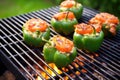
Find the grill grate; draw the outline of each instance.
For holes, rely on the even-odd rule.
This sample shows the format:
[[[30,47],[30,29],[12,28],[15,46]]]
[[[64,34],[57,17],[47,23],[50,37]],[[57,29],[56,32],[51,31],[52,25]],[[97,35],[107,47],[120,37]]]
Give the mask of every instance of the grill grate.
[[[52,80],[59,79],[65,79],[65,75],[66,76],[70,79],[82,79],[80,80],[89,79],[103,79],[103,80],[107,79],[116,80],[120,78],[120,57],[119,59],[120,55],[120,30],[118,33],[114,38],[106,38],[103,43],[99,50],[96,53],[92,54],[85,54],[87,53],[81,50],[78,50],[78,55],[73,63],[72,63],[68,66],[65,68],[69,71],[65,71],[61,69],[62,73],[63,74],[60,74],[57,72],[45,62],[43,58],[42,49],[40,48],[36,48],[29,46],[25,44],[22,38],[22,26],[26,20],[27,20],[34,17],[36,18],[40,18],[50,23],[50,20],[53,14],[57,13],[59,9],[59,7],[53,7],[51,8],[50,8],[42,10],[29,13],[9,18],[3,19],[0,20],[0,24],[1,30],[0,29],[1,35],[1,42],[0,49],[1,47],[0,53],[1,51],[0,57],[1,59],[5,64],[16,76],[17,80],[32,79],[34,80],[35,78],[36,77],[32,76],[33,73],[37,74],[41,79],[44,79],[43,75],[41,75],[34,65],[35,65],[42,71],[46,73],[49,77],[49,79],[54,79]],[[79,22],[83,22],[87,23],[87,21],[93,17],[93,16],[99,12],[96,11],[88,8],[84,8],[84,11],[82,17],[79,21]],[[51,76],[51,74],[46,71],[43,67],[43,65],[44,65],[53,72],[56,76]],[[58,34],[51,28],[51,36]],[[72,36],[65,36],[68,38],[72,40]],[[33,71],[31,72],[30,72],[27,66]],[[78,73],[80,74],[75,74]]]

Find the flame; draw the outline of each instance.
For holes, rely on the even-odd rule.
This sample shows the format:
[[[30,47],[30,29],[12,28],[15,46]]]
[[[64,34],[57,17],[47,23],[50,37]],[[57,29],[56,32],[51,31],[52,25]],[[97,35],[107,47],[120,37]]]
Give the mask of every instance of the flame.
[[[38,75],[36,79],[37,80],[42,80]]]
[[[39,68],[40,67],[35,64],[33,64],[33,66],[37,71],[37,72],[41,74],[43,78],[47,79],[51,79],[50,78],[47,73],[49,73],[51,77],[52,76],[56,76],[57,75],[53,72],[55,71],[59,74],[62,74],[62,72],[69,72],[69,70],[74,70],[74,67],[75,68],[80,70],[80,72],[78,71],[77,70],[74,74],[70,72],[71,73],[68,73],[70,77],[75,78],[76,76],[77,74],[78,76],[82,73],[79,72],[85,73],[87,73],[87,70],[85,69],[83,69],[84,67],[83,66],[85,65],[84,63],[85,61],[89,62],[87,61],[94,62],[94,59],[99,56],[100,56],[99,53],[95,53],[93,54],[89,54],[89,55],[91,59],[92,60],[86,60],[88,59],[81,57],[83,56],[77,56],[77,58],[73,61],[75,62],[70,63],[72,64],[67,66],[69,67],[65,67],[61,68],[61,70],[57,68],[57,66],[53,63],[48,64],[49,67],[48,67],[45,65],[40,61],[38,63],[43,67],[46,72],[45,72]],[[26,68],[29,72],[30,72],[35,79],[36,77],[36,80],[42,80],[40,76],[36,73],[33,71],[32,70],[28,65]],[[62,76],[64,80],[68,80],[69,78],[69,77],[65,75],[66,76]],[[29,80],[30,79],[31,80],[31,78],[28,74],[27,76],[27,73],[25,73]],[[21,68],[20,68],[23,73],[25,71]],[[53,70],[49,69],[50,66]],[[81,70],[81,67],[83,67],[83,68]],[[31,73],[32,71],[34,73]],[[58,79],[61,80],[63,79]],[[76,75],[74,75],[75,73]]]
[[[63,73],[62,72],[62,71],[58,69],[54,63],[49,63],[51,64],[47,64],[52,68],[59,74]],[[52,76],[56,76],[56,74],[50,69],[46,66],[44,66],[44,69]],[[49,77],[45,72],[41,71],[40,73],[45,79],[49,79]],[[39,76],[35,79],[38,80],[42,80]]]
[[[53,63],[49,64],[49,66],[50,66],[59,74],[63,73],[62,72],[62,71],[58,69],[56,65]]]
[[[49,67],[46,66],[46,65],[43,65],[43,67],[45,69],[46,72],[43,71],[41,69],[39,69],[39,67],[36,65],[34,66],[43,77],[43,78],[45,78],[45,79],[50,79],[50,77],[48,75],[47,73],[49,73],[51,76],[56,76],[56,74],[53,72],[56,71],[58,74],[62,74],[62,71],[67,72],[69,71],[69,69],[73,69],[75,67],[75,68],[79,68],[80,66],[84,66],[84,64],[83,61],[85,61],[85,59],[80,56],[77,57],[80,58],[78,59],[76,58],[73,63],[71,63],[73,66],[70,65],[68,66],[69,67],[69,69],[68,68],[65,68],[65,67],[61,68],[61,70],[57,68],[57,66],[53,63],[48,64]],[[80,70],[82,73],[87,73],[87,70],[83,69]],[[90,55],[91,58],[94,58],[95,56],[100,56],[97,53],[96,54],[94,54],[95,56],[92,55]],[[69,78],[68,76],[63,76],[63,78],[64,80],[68,80]],[[81,74],[79,71],[76,71],[75,74],[79,76]],[[75,78],[76,77],[72,72],[70,75],[72,78]],[[37,76],[36,80],[42,80],[40,76]],[[53,70],[50,69],[49,67],[51,67]],[[61,80],[60,78],[59,80]],[[79,60],[79,59],[81,59]],[[75,66],[73,67],[73,66]],[[53,71],[53,70],[55,70]],[[46,73],[46,72],[48,72]]]

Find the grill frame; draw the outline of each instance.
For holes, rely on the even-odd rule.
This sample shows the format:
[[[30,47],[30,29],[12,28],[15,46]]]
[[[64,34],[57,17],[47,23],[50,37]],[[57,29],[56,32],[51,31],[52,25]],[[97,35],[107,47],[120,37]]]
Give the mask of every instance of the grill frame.
[[[37,50],[34,48],[32,48],[28,46],[25,44],[24,43],[22,39],[22,28],[21,28],[23,23],[28,19],[32,18],[33,17],[37,18],[41,18],[49,23],[50,23],[50,18],[51,20],[52,15],[58,12],[59,8],[57,5],[56,7],[52,7],[47,9],[35,11],[36,12],[31,12],[29,13],[16,16],[10,17],[11,18],[1,19],[0,22],[0,26],[2,27],[3,31],[1,30],[2,35],[1,38],[2,43],[1,44],[0,48],[2,48],[0,51],[1,52],[0,57],[3,59],[1,59],[4,63],[8,69],[14,73],[17,79],[18,80],[23,80],[27,79],[25,75],[21,71],[18,67],[11,59],[15,59],[24,70],[26,70],[24,66],[17,60],[16,56],[20,56],[23,60],[24,61],[43,79],[44,79],[34,68],[22,55],[26,55],[36,64],[44,71],[43,67],[37,63],[37,62],[33,60],[31,56],[21,48],[19,44],[23,44],[21,45],[26,47],[24,48],[28,48],[26,49],[35,56],[41,61],[54,72],[57,76],[55,77],[50,76],[50,74],[45,71],[49,76],[51,79],[55,79],[59,78],[63,79],[61,75],[60,75],[54,70],[45,63],[43,59],[42,59],[36,54],[35,54],[34,50]],[[97,78],[92,72],[93,71],[94,71],[106,79],[118,79],[120,78],[119,74],[117,77],[112,75],[113,73],[117,75],[118,74],[120,73],[119,67],[120,67],[119,57],[120,57],[119,53],[120,53],[120,41],[119,35],[120,37],[120,30],[115,37],[116,38],[108,38],[104,39],[104,41],[102,45],[98,51],[96,52],[100,52],[100,57],[98,57],[94,59],[91,58],[90,55],[86,54],[84,51],[80,50],[77,51],[79,52],[78,56],[81,56],[86,59],[89,63],[90,64],[86,64],[88,63],[81,60],[77,57],[77,59],[85,64],[86,65],[81,67],[85,69],[88,71],[88,74],[83,74],[79,68],[75,68],[72,64],[68,65],[74,67],[73,71],[71,68],[70,72],[74,74],[75,74],[74,69],[75,70],[78,70],[81,74],[89,79],[92,79],[90,76],[94,77],[93,79],[98,79]],[[88,23],[86,22],[96,14],[98,13],[98,11],[88,8],[84,8],[83,14],[81,20],[80,18],[79,23],[82,22]],[[51,36],[58,34],[53,29],[49,29],[51,30]],[[9,48],[8,46],[12,47],[13,52],[16,53],[15,55],[11,54],[13,53],[7,50]],[[73,78],[67,72],[63,72],[63,74],[67,76],[71,79]],[[75,75],[77,79],[78,78],[81,79],[86,79],[80,76],[76,75]],[[106,64],[100,65],[101,64],[101,62],[110,62]],[[104,70],[107,70],[111,71],[112,74],[110,74]],[[18,51],[14,49],[14,47],[18,47],[15,49],[22,50],[18,52]],[[95,63],[90,63],[89,60],[93,60],[94,62]],[[11,29],[11,32],[7,30],[8,29],[3,26],[7,26],[10,31]],[[96,67],[99,70],[95,70],[92,66]],[[71,37],[66,37],[68,38],[72,40]],[[26,72],[30,75],[30,74],[27,70]],[[104,68],[105,69],[101,69],[101,66]],[[116,51],[114,51],[110,49],[114,49]],[[114,71],[112,70],[116,70],[117,72],[117,73]],[[35,79],[31,76],[31,77],[33,80]],[[108,51],[104,50],[106,49],[110,51]],[[41,54],[41,51],[37,51],[40,52]],[[118,61],[118,62],[115,61],[119,60]],[[104,75],[105,73],[107,75]],[[110,54],[113,53],[115,54]],[[10,56],[7,55],[9,54]],[[92,75],[87,75],[90,74]],[[6,47],[7,45],[7,49]],[[101,51],[102,49],[102,53]],[[99,64],[100,66],[99,68]],[[104,74],[102,74],[103,72]],[[17,26],[19,27],[16,27]],[[16,44],[18,45],[15,45]],[[114,46],[111,46],[112,45]],[[112,47],[109,47],[110,46]],[[6,51],[3,51],[4,50]],[[111,59],[113,60],[110,60]],[[11,66],[8,66],[9,65]]]

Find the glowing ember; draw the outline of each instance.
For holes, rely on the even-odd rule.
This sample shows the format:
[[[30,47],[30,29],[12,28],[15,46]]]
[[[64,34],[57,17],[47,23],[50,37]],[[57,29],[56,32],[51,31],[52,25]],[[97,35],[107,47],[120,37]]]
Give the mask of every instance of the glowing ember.
[[[67,73],[68,69],[63,67],[62,69],[65,73],[66,71]]]
[[[89,56],[93,59],[95,57],[92,55]]]
[[[66,75],[66,77],[64,77],[64,80],[68,80],[69,79]]]
[[[93,63],[95,58],[100,56],[99,55],[98,53],[92,53],[90,54],[89,55],[91,59],[90,62]]]
[[[73,66],[69,65],[67,66],[71,69],[74,69]]]
[[[86,73],[88,72],[84,69],[82,69],[81,72]]]
[[[97,58],[99,56],[96,52],[95,55]]]
[[[78,63],[82,66],[84,66],[83,62],[80,62]]]
[[[80,56],[77,57],[82,61],[86,61],[84,60],[86,59]]]
[[[45,71],[42,70],[38,65],[34,64],[33,65],[33,66],[36,70],[35,72],[32,68],[31,70],[31,67],[27,66],[26,67],[26,68],[30,73],[36,80],[42,80],[42,79],[38,74],[39,73],[42,77],[46,80],[46,79],[50,79],[49,75],[55,77],[53,76],[58,76],[55,74],[57,73],[61,75],[63,71],[64,72],[71,72],[68,74],[69,76],[65,75],[63,76],[62,76],[64,80],[68,80],[70,75],[70,78],[71,77],[74,78],[75,78],[77,74],[78,77],[81,73],[78,71],[76,71],[77,69],[79,69],[79,67],[81,67],[85,65],[83,62],[87,60],[86,59],[81,57],[82,56],[77,56],[77,58],[73,61],[75,62],[73,62],[69,65],[66,67],[61,68],[61,70],[57,68],[57,66],[53,63],[47,64],[49,67],[48,67],[45,65],[40,61],[37,62],[43,67]],[[96,52],[94,55],[90,55],[91,58],[94,58],[90,60],[92,60],[96,57],[99,56]],[[82,69],[79,70],[82,72],[83,73],[87,73],[87,70],[86,70],[82,68]],[[31,80],[31,78],[29,75],[28,76],[26,72],[25,74],[28,78],[29,79]],[[72,71],[73,69],[75,72],[76,73],[72,73]],[[24,71],[24,70],[21,69],[21,71],[25,72]],[[48,68],[51,67],[53,69]],[[37,74],[36,72],[37,71],[38,73]],[[56,73],[54,73],[55,71]],[[61,80],[60,78],[59,80]],[[75,68],[75,70],[74,70],[74,69]]]
[[[73,78],[77,77],[73,74],[71,74],[69,75]]]
[[[77,74],[75,75],[80,75],[80,72],[78,71],[74,72]]]
[[[66,76],[62,78],[65,80],[69,80],[69,78],[70,77]],[[63,79],[58,79],[61,80]]]
[[[80,66],[78,64],[74,63],[71,63],[77,68]]]
[[[82,57],[78,56],[74,61],[80,65],[80,66],[84,66],[84,63],[82,61],[85,61]],[[78,65],[76,64],[76,67],[78,67]],[[78,60],[78,57],[80,60]],[[80,61],[81,60],[81,61]]]

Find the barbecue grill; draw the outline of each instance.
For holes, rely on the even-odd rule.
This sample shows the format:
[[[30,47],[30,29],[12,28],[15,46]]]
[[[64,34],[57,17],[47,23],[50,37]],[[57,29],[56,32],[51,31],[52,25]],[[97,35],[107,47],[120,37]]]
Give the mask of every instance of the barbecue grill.
[[[23,41],[22,34],[22,26],[24,23],[26,21],[31,18],[40,18],[50,23],[50,20],[53,15],[59,11],[59,7],[57,6],[55,7],[54,7],[29,13],[11,17],[9,18],[1,19],[0,22],[0,32],[1,36],[0,50],[0,58],[9,70],[16,76],[16,80],[33,80],[38,79],[36,80],[46,79],[50,79],[56,80],[60,79],[61,80],[65,79],[68,80],[68,79],[87,80],[91,79],[98,80],[96,79],[103,80],[109,79],[112,80],[116,80],[120,79],[120,29],[119,31],[115,37],[111,38],[105,38],[103,43],[102,44],[102,45],[98,51],[94,53],[88,53],[85,51],[78,49],[77,50],[78,54],[76,58],[73,63],[72,63],[66,67],[59,69],[52,63],[50,64],[48,64],[44,61],[42,52],[42,48],[37,48],[26,45],[27,44]],[[90,19],[95,16],[98,12],[98,11],[88,8],[85,7],[83,13],[82,17],[83,18],[79,19],[79,23],[83,22],[87,23],[89,19]],[[55,32],[51,27],[51,37],[59,33]],[[72,36],[64,36],[66,37],[71,40],[72,40]]]

